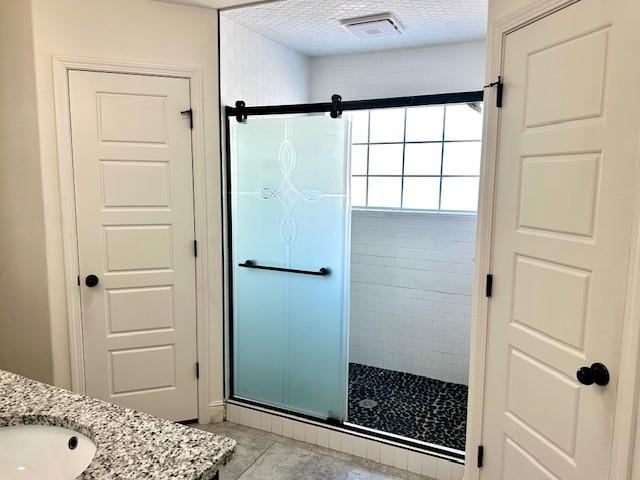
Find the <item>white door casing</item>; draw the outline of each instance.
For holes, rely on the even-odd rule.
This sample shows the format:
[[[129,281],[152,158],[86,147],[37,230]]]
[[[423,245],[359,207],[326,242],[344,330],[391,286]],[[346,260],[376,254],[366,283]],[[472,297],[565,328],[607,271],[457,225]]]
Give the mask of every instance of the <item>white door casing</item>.
[[[503,58],[505,93],[498,138],[492,269],[495,279],[489,314],[482,441],[486,456],[479,477],[488,480],[608,479],[629,251],[636,172],[636,152],[639,123],[637,108],[625,102],[625,87],[632,85],[638,67],[627,68],[620,53],[624,47],[620,12],[611,1],[582,0],[505,36]],[[605,387],[580,385],[575,378],[577,368],[601,361],[611,370],[611,383]]]
[[[179,113],[190,108],[189,79],[79,71],[69,71],[70,107],[74,171],[86,389],[88,395],[175,420],[198,418],[196,366],[196,306],[194,240],[193,170],[189,121]],[[101,282],[91,289],[84,284],[88,274],[96,274]]]

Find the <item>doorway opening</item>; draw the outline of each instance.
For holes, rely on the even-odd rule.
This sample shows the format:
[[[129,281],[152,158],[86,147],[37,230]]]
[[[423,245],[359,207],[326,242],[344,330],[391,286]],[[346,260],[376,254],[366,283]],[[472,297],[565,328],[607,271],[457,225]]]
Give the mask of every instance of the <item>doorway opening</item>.
[[[221,87],[226,129],[226,234],[227,239],[228,397],[295,413],[463,459],[465,444],[473,264],[482,131],[484,46],[483,26],[475,37],[436,47],[426,40],[387,38],[365,47],[348,39],[332,40],[330,53],[314,35],[326,25],[289,37],[265,21],[283,8],[296,13],[300,2],[285,1],[221,12]],[[320,13],[310,12],[301,25]]]

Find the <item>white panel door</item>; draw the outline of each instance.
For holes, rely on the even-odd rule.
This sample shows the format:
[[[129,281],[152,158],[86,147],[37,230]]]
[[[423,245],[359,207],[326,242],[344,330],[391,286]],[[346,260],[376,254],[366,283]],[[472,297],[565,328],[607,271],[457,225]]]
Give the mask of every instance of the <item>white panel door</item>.
[[[174,420],[197,418],[195,274],[192,162],[190,121],[180,113],[191,105],[188,79],[78,71],[70,71],[69,76],[71,119],[75,183],[86,385],[88,395]],[[99,283],[91,288],[85,283],[89,274],[98,277]]]
[[[495,276],[490,304],[488,350],[482,441],[485,448],[485,464],[479,474],[486,480],[604,480],[608,478],[631,225],[639,123],[636,106],[625,101],[625,90],[638,75],[637,65],[625,65],[620,54],[624,47],[624,28],[617,21],[619,13],[611,0],[582,0],[506,36],[503,65],[505,95],[499,136],[492,271]],[[599,361],[607,366],[612,377],[608,386],[584,385],[577,381],[576,370]]]

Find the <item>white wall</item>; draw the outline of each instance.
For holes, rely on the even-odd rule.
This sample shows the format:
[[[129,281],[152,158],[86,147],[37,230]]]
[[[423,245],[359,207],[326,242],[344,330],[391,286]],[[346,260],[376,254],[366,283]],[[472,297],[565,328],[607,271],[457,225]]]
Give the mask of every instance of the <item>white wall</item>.
[[[524,8],[529,7],[536,3],[536,0],[489,0],[488,5],[488,14],[489,24],[498,20],[516,11],[518,11]]]
[[[37,124],[36,92],[30,0],[3,1],[0,7],[0,244],[0,368],[8,370],[47,382],[53,382],[48,298],[46,283],[45,235]]]
[[[63,263],[59,184],[52,69],[52,56],[64,55],[161,64],[199,66],[203,68],[205,143],[209,232],[211,289],[209,295],[211,317],[210,366],[213,375],[210,393],[211,400],[221,400],[223,396],[222,359],[222,293],[219,173],[219,142],[217,42],[217,14],[215,10],[142,0],[31,0],[32,10],[41,176],[46,240],[47,278],[42,278],[38,288],[48,293],[55,383],[63,387],[70,387],[70,375],[66,301],[66,289],[77,287],[65,284]]]
[[[352,100],[453,92],[462,91],[481,90],[483,85],[485,62],[485,42],[471,42],[465,43],[336,56],[311,58],[311,101],[330,101],[331,95],[335,93],[341,94],[344,100]]]
[[[468,377],[472,280],[476,219],[475,215],[461,215],[356,211],[352,215],[351,321],[350,338],[350,361],[457,383],[468,384]]]
[[[265,37],[229,19],[222,13],[220,17],[220,62],[222,91],[221,96],[223,105],[234,105],[236,100],[244,100],[248,106],[296,103],[305,103],[309,101],[309,61],[307,57]]]

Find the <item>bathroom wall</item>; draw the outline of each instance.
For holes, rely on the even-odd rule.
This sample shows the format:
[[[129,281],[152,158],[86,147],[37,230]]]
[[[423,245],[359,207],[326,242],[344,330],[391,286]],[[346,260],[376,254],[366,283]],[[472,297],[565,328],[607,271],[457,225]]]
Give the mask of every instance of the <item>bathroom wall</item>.
[[[0,369],[8,370],[47,382],[53,382],[52,346],[50,336],[49,307],[46,277],[45,238],[42,189],[38,140],[35,71],[33,59],[33,37],[30,0],[10,0],[0,5],[0,140]]]
[[[269,105],[293,103],[305,103],[309,101],[309,59],[305,56],[265,37],[229,19],[222,13],[220,17],[220,63],[222,91],[221,96],[223,105],[234,105],[236,100],[244,100],[247,105]]]
[[[485,62],[485,44],[482,41],[376,52],[311,58],[310,64],[311,100],[315,102],[328,101],[333,93],[339,93],[347,100],[455,92],[481,89],[483,85]]]
[[[350,361],[457,383],[468,384],[472,277],[476,216],[432,213],[380,212],[354,210],[352,214],[352,268],[351,293]],[[337,56],[311,58],[311,101],[325,101],[334,93],[339,93],[347,100],[482,90],[484,76],[484,41]]]
[[[67,322],[66,295],[67,288],[78,288],[73,284],[66,285],[64,274],[57,150],[52,67],[53,55],[62,55],[155,64],[200,66],[203,71],[203,91],[205,108],[202,117],[205,127],[204,149],[206,160],[207,200],[210,209],[208,213],[210,290],[208,294],[211,328],[210,349],[208,361],[211,373],[210,398],[212,408],[220,409],[223,393],[222,289],[219,172],[219,110],[218,106],[217,11],[210,9],[141,0],[30,0],[32,10],[34,54],[30,59],[35,65],[35,87],[37,95],[39,150],[46,243],[46,275],[26,289],[30,292],[41,290],[49,298],[54,381],[58,386],[71,387]]]
[[[420,213],[357,211],[352,214],[352,248],[350,358],[351,362],[411,373],[454,383],[467,383],[469,358],[471,299],[476,216]]]

